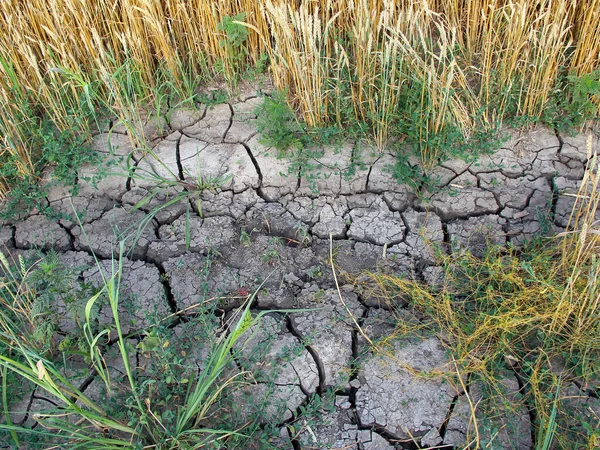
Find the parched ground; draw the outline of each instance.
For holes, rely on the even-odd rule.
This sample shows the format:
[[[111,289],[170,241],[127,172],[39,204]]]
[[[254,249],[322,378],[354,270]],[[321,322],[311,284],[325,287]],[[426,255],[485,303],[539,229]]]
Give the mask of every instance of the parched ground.
[[[441,188],[418,195],[407,186],[398,184],[388,172],[394,156],[349,144],[328,150],[309,161],[310,171],[301,170],[259,143],[253,110],[261,100],[251,95],[237,103],[223,104],[197,111],[174,111],[167,120],[147,124],[154,152],[145,154],[131,148],[127,136],[117,131],[95,135],[96,150],[122,156],[133,152],[137,176],[109,176],[93,188],[83,180],[95,170],[92,166],[81,170],[79,195],[71,197],[66,189],[54,189],[47,199],[50,206],[68,216],[77,210],[82,226],[66,217],[56,222],[35,214],[22,221],[1,225],[0,243],[15,255],[38,249],[55,249],[79,279],[99,286],[102,279],[91,255],[96,254],[107,271],[120,239],[129,236],[126,258],[123,263],[122,324],[131,333],[176,312],[192,315],[206,298],[217,303],[216,315],[223,318],[263,281],[254,310],[272,310],[254,335],[239,345],[238,365],[255,373],[251,383],[235,394],[240,422],[263,403],[262,419],[282,427],[278,448],[358,448],[368,450],[466,445],[473,436],[469,404],[444,344],[432,337],[392,342],[375,352],[357,325],[376,343],[392,333],[397,318],[389,307],[363,289],[343,283],[338,293],[329,262],[331,234],[338,275],[378,269],[434,283],[440,277],[431,245],[456,253],[467,247],[480,254],[488,243],[518,245],[543,230],[563,231],[587,160],[584,136],[562,136],[545,129],[510,133],[510,139],[494,154],[471,164],[456,160],[445,162],[432,173]],[[516,405],[511,414],[495,415],[482,435],[499,448],[532,448],[531,418],[527,409]],[[335,390],[333,409],[309,422],[296,417],[309,398]],[[132,209],[156,184],[147,174],[155,173],[176,183],[139,209]],[[520,381],[507,371],[504,398],[519,406]],[[159,211],[140,228],[149,211],[188,189],[188,197]],[[574,385],[568,387],[573,398],[600,411],[600,404]],[[203,335],[184,321],[172,322],[174,335]],[[217,190],[194,190],[194,185],[230,175]],[[200,340],[186,356],[200,360],[207,357]],[[146,359],[143,345],[137,345],[136,368],[143,372]],[[33,393],[24,400],[25,410],[34,411],[41,395]],[[87,393],[98,389],[100,382],[92,378],[83,383]],[[76,325],[65,315],[60,324],[65,334]],[[111,316],[105,307],[99,311],[99,323],[108,323]],[[469,386],[475,404],[483,394],[477,385]],[[403,321],[418,321],[406,311]],[[56,311],[65,311],[65,305],[55,305]]]

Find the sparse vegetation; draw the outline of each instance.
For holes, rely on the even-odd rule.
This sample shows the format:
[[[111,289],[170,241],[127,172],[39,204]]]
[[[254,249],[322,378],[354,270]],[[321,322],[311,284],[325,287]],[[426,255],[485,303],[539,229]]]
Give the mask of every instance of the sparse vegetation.
[[[597,255],[600,243],[596,218],[599,182],[597,154],[592,155],[591,138],[588,142],[589,163],[567,232],[554,238],[542,237],[534,240],[522,249],[493,247],[481,258],[467,252],[458,256],[439,253],[440,263],[444,269],[442,285],[437,288],[393,275],[373,273],[370,278],[380,286],[380,298],[407,298],[411,309],[423,322],[415,324],[402,321],[398,326],[397,335],[438,334],[452,355],[460,375],[471,381],[472,386],[483,382],[486,394],[472,412],[503,416],[512,414],[503,395],[502,384],[507,373],[513,373],[524,382],[519,391],[523,396],[520,406],[530,409],[537,432],[536,448],[594,448],[600,418],[594,416],[593,411],[575,411],[564,387],[574,382],[597,389],[600,378],[600,311],[598,302],[600,266]],[[483,447],[474,417],[467,441],[472,440],[476,448]]]
[[[5,31],[0,39],[0,76],[2,154],[1,191],[3,196],[18,178],[39,179],[39,166],[58,162],[40,157],[43,146],[31,137],[47,120],[59,132],[72,129],[73,118],[92,113],[91,120],[76,120],[78,132],[85,139],[91,127],[105,117],[123,123],[136,147],[144,143],[143,124],[148,115],[165,113],[171,107],[200,100],[199,84],[220,76],[234,84],[245,71],[259,67],[269,70],[278,89],[286,92],[287,101],[307,126],[347,128],[373,141],[380,149],[397,140],[412,146],[426,167],[444,159],[454,143],[477,141],[478,134],[495,130],[503,120],[519,118],[520,124],[541,121],[558,126],[578,126],[599,114],[598,79],[600,44],[597,15],[600,10],[599,1],[508,1],[480,0],[466,4],[453,0],[419,1],[340,1],[293,4],[269,1],[191,5],[172,0],[158,6],[149,2],[109,4],[39,3],[5,2],[0,10],[0,23]],[[274,138],[279,149],[299,146],[293,118],[281,118],[294,126],[289,134]],[[266,132],[279,132],[270,124]]]
[[[196,330],[188,337],[177,337],[168,329],[169,322],[158,316],[150,327],[125,334],[118,309],[127,300],[120,297],[124,245],[120,246],[120,256],[112,261],[112,273],[104,273],[98,264],[103,285],[94,291],[78,282],[76,274],[68,270],[52,255],[30,262],[20,257],[14,266],[1,253],[2,279],[0,322],[0,362],[2,381],[4,422],[0,425],[0,437],[18,447],[25,443],[43,447],[58,445],[74,448],[130,448],[135,445],[156,448],[207,447],[228,437],[244,438],[245,423],[228,430],[226,417],[215,416],[215,408],[235,385],[243,382],[246,372],[235,370],[234,357],[244,347],[236,343],[250,327],[257,326],[263,313],[252,317],[249,310],[254,295],[249,295],[245,304],[224,327],[201,313],[183,326]],[[37,428],[10,419],[23,413],[14,402],[20,399],[19,392],[33,389],[52,400],[36,412],[35,421],[43,427]],[[61,314],[55,308],[66,308],[75,325],[67,335],[57,334]],[[98,322],[99,304],[111,312],[111,322]],[[188,352],[198,352],[198,357],[192,363],[185,357]],[[94,379],[98,393],[85,390]]]
[[[92,165],[97,175],[85,180],[94,184],[110,164],[89,147],[94,134],[121,127],[147,166],[129,156],[126,175],[147,192],[132,208],[150,210],[132,235],[135,240],[160,211],[184,200],[188,206],[185,218],[186,250],[190,247],[189,215],[193,209],[202,218],[201,192],[221,189],[231,178],[165,165],[152,149],[146,126],[178,108],[218,104],[227,100],[226,89],[204,93],[200,86],[216,81],[232,91],[244,77],[265,73],[276,86],[256,111],[260,142],[292,160],[289,172],[314,188],[313,161],[322,154],[322,145],[338,143],[342,137],[365,142],[396,155],[396,164],[388,168],[398,181],[419,189],[431,184],[427,170],[451,157],[472,160],[501,141],[501,125],[526,126],[541,123],[561,132],[596,123],[600,113],[600,0],[472,0],[380,0],[285,2],[278,0],[206,2],[127,0],[100,2],[82,1],[6,0],[0,5],[0,200],[6,201],[1,216],[23,216],[33,210],[51,215],[46,196],[56,182],[77,190],[81,166]],[[174,333],[160,317],[150,326],[125,335],[118,310],[124,243],[110,273],[100,271],[103,283],[100,288],[82,283],[50,253],[30,262],[20,257],[13,265],[0,253],[0,375],[4,421],[0,423],[2,438],[18,448],[23,442],[76,448],[218,448],[226,437],[234,448],[250,435],[268,449],[269,431],[252,421],[232,424],[220,403],[246,374],[235,370],[235,344],[261,317],[249,314],[253,295],[224,328],[199,313],[194,317],[209,350],[200,367],[183,362],[185,342],[173,346]],[[599,417],[572,415],[564,386],[574,381],[598,391],[600,346],[598,191],[598,161],[590,146],[586,171],[567,232],[552,240],[534,241],[523,249],[491,247],[482,259],[467,253],[441,258],[445,283],[438,289],[392,275],[371,273],[384,298],[407,297],[421,324],[400,324],[397,333],[434,333],[443,337],[466,384],[483,386],[484,400],[471,409],[504,414],[501,381],[507,370],[524,382],[519,394],[534,420],[538,448],[594,448],[600,440]],[[45,393],[53,405],[37,413],[37,429],[12,421],[13,401],[33,388]],[[283,239],[272,237],[260,260],[274,267],[283,259]],[[76,369],[89,368],[104,397],[87,391],[88,383]],[[300,226],[287,244],[310,245],[312,234]],[[71,333],[57,332],[61,313],[77,324]],[[251,248],[254,230],[241,231],[239,244]],[[476,420],[472,420],[473,446],[482,446]],[[111,323],[99,323],[99,305],[110,313]],[[307,272],[308,280],[324,277],[319,265]],[[316,396],[300,409],[319,409],[320,395]],[[144,371],[131,363],[133,355],[147,359]],[[217,251],[208,249],[205,272]],[[321,288],[312,295],[320,301],[325,295]],[[51,310],[58,300],[65,310]]]

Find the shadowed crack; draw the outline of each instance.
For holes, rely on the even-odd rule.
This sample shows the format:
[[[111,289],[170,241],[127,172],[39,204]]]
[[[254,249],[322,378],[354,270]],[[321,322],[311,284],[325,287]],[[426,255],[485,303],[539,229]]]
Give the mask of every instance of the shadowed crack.
[[[453,179],[462,175],[467,172],[472,173],[471,170],[472,163],[467,164],[463,170],[461,171],[454,170],[453,168],[449,166],[445,163],[440,163],[439,167],[449,170],[456,174],[456,177],[451,178]]]
[[[73,250],[75,245],[75,241],[76,239],[71,230],[66,226],[59,220],[56,222],[58,225],[68,236],[69,237],[71,250]]]
[[[497,215],[503,209],[498,203],[497,198],[493,196],[497,207],[493,210],[486,210],[478,212],[460,213],[457,212],[453,213],[445,214],[439,207],[431,206],[424,208],[425,211],[430,211],[437,215],[442,221],[461,220],[491,215]],[[414,209],[418,211],[420,209],[414,208]]]
[[[313,359],[317,368],[318,375],[319,379],[319,384],[316,390],[316,395],[321,395],[325,392],[326,384],[326,378],[324,365],[317,352],[310,344],[306,344],[306,341],[293,322],[292,318],[288,315],[286,318],[286,325],[289,332],[298,339],[298,340],[306,349]]]
[[[460,398],[470,391],[471,373],[468,373],[465,385],[466,387],[466,391],[462,391],[456,394],[453,398],[445,418],[438,430],[438,432],[443,441],[446,435],[448,425],[453,413]]]
[[[415,442],[406,440],[401,438],[388,430],[383,426],[377,424],[373,425],[363,425],[361,422],[355,410],[355,418],[358,430],[369,430],[377,434],[388,442],[388,443],[396,448],[399,448],[405,450],[418,450],[422,448]]]
[[[563,149],[564,143],[564,141],[562,137],[559,133],[558,129],[554,128],[554,132],[557,139],[559,143],[559,147],[557,151],[557,154],[560,155]]]
[[[98,374],[96,369],[92,367],[89,369],[90,373],[84,380],[83,380],[79,386],[78,390],[83,393],[90,386],[97,376]],[[77,401],[77,397],[73,396],[70,400],[73,402]]]
[[[31,412],[31,408],[34,400],[39,400],[44,401],[55,407],[56,409],[59,405],[51,399],[43,396],[37,395],[37,390],[34,390],[31,394],[24,416],[21,421],[17,422],[16,425],[23,426],[29,417]],[[32,430],[36,428],[40,423],[39,421],[35,420],[35,423],[31,427]]]
[[[190,209],[192,211],[201,219],[205,218],[204,217],[202,212],[199,208],[200,205],[201,208],[201,203],[199,204],[198,203],[194,201],[194,199],[190,197],[187,201],[188,201],[189,206],[188,213]]]
[[[53,406],[57,407],[60,405],[53,400],[49,398],[39,395],[38,396],[36,392],[32,392],[32,397],[35,399],[41,400],[53,405]]]
[[[302,375],[299,373],[294,365],[291,365],[291,367],[294,372],[298,378],[299,382],[299,384],[297,385],[302,392],[306,397],[309,397],[312,393],[307,389],[306,388],[302,382]]]
[[[258,191],[262,189],[263,181],[263,175],[259,165],[253,153],[250,148],[246,143],[242,142],[235,142],[238,144],[242,145],[245,149],[248,155],[251,160],[254,167],[257,173],[259,183],[258,184],[257,192],[260,196],[260,194]]]
[[[173,293],[168,274],[161,262],[157,262],[153,264],[158,269],[160,276],[160,281],[164,289],[165,296],[169,305],[170,309],[172,313],[176,313],[178,310],[176,301]]]
[[[528,395],[529,393],[529,388],[527,382],[523,376],[521,366],[515,361],[506,361],[506,365],[514,374],[519,388],[518,392],[522,395],[524,404],[528,412],[530,423],[530,428],[532,448],[536,448],[537,436],[535,429],[535,425],[537,422],[537,412],[535,407]]]
[[[12,225],[9,227],[11,231],[11,235],[9,240],[10,244],[13,248],[17,248],[16,245],[16,236],[15,238],[16,230],[16,226],[14,225]]]
[[[293,450],[302,450],[302,447],[300,443],[297,439],[291,426],[287,426],[286,428],[293,448]]]
[[[600,389],[592,389],[590,388],[586,389],[583,384],[579,381],[577,380],[573,380],[573,383],[583,392],[590,397],[596,399],[600,399]]]
[[[360,356],[358,348],[359,348],[359,330],[354,326],[351,333],[351,346],[352,356],[350,362],[350,370],[349,385],[350,383],[349,400],[352,409],[356,410],[356,394],[359,388],[353,385],[353,381],[358,379],[358,374],[360,366],[359,361]],[[358,326],[362,327],[367,316],[368,318],[369,308],[365,308],[361,317],[357,319]],[[364,304],[363,299],[359,296],[356,297],[361,304]]]
[[[442,247],[446,253],[450,254],[452,251],[452,247],[451,236],[448,229],[448,223],[442,220],[441,225],[443,236],[442,243]]]
[[[183,135],[180,135],[176,142],[175,154],[176,158],[176,163],[178,171],[178,176],[181,181],[185,181],[185,179],[183,167],[181,159],[180,151],[180,147],[181,139]]]
[[[234,119],[234,115],[235,113],[233,107],[230,103],[227,103],[228,106],[230,111],[229,123],[227,127],[222,136],[222,142],[224,142],[227,135],[233,124]]]
[[[297,172],[297,180],[296,187],[296,191],[300,189],[302,180],[302,168],[300,165]]]
[[[132,156],[130,156],[134,163],[132,167],[131,166],[131,170],[127,175],[125,186],[126,191],[131,191],[132,188],[131,185],[135,172],[141,161],[141,159],[137,160],[133,154],[130,155]]]
[[[25,412],[22,419],[20,421],[16,422],[15,421],[15,425],[22,426],[26,422],[29,417],[30,411],[31,411],[31,407],[35,398],[34,396],[35,392],[35,390],[30,393],[28,403],[25,409]]]
[[[551,197],[550,212],[550,216],[549,220],[553,223],[555,223],[556,215],[556,210],[560,193],[555,181],[555,177],[550,178],[552,179],[548,179],[548,183],[550,187],[552,193]]]

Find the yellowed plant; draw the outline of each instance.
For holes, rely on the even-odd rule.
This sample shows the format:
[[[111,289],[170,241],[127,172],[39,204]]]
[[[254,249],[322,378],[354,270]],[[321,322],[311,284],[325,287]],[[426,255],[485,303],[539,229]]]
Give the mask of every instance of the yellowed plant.
[[[337,15],[333,16],[325,24],[321,19],[318,6],[313,9],[303,3],[296,11],[290,4],[274,5],[271,1],[266,0],[264,10],[271,27],[271,34],[274,40],[274,47],[271,51],[272,59],[272,65],[271,69],[276,86],[282,90],[289,88],[291,96],[291,104],[296,105],[309,127],[323,124],[327,106],[326,89],[326,84],[328,73],[328,56],[326,52],[326,44],[328,40],[330,31],[334,25]]]
[[[10,67],[21,89],[38,111],[45,111],[61,126],[68,126],[68,110],[80,105],[82,92],[55,68],[64,68],[90,83],[101,80],[100,93],[115,97],[114,82],[108,78],[133,61],[146,93],[137,101],[154,101],[158,70],[169,72],[169,83],[182,90],[188,76],[211,78],[219,66],[219,75],[231,80],[247,65],[258,62],[263,54],[270,54],[271,72],[277,87],[288,91],[290,102],[310,126],[334,122],[343,127],[341,96],[350,95],[353,106],[355,121],[370,123],[373,140],[380,149],[386,145],[401,90],[416,77],[423,91],[423,109],[432,112],[422,139],[452,123],[468,134],[479,123],[472,118],[479,114],[484,125],[501,120],[509,105],[519,114],[536,117],[543,111],[561,73],[569,69],[576,75],[584,75],[600,68],[600,0],[373,0],[317,0],[309,2],[284,2],[280,0],[229,0],[217,3],[204,0],[130,0],[98,2],[87,0],[4,0],[0,7],[0,54]],[[232,58],[222,43],[227,37],[219,27],[225,17],[232,17],[245,12],[244,24],[250,29],[242,59]],[[3,151],[24,159],[20,170],[31,171],[33,149],[27,148],[28,142],[13,137]],[[0,66],[0,97],[10,111],[13,85],[5,67]],[[422,158],[425,163],[436,159],[435,150],[428,148]],[[127,99],[116,100],[118,110],[124,111]],[[131,110],[123,120],[137,122]],[[71,89],[69,98],[56,92]],[[592,99],[600,105],[598,95]],[[9,112],[6,117],[19,117]]]
[[[421,97],[421,109],[429,114],[427,127],[421,129],[420,141],[426,143],[430,134],[440,133],[447,124],[452,123],[456,125],[467,135],[472,125],[472,114],[479,109],[478,99],[472,91],[464,71],[459,66],[454,50],[457,43],[457,29],[447,26],[442,16],[430,10],[424,9],[407,13],[403,20],[406,30],[397,32],[393,37],[399,42],[403,59],[408,67],[408,73],[421,81],[422,90]],[[430,167],[438,157],[436,149],[425,145],[420,153],[423,166]]]
[[[558,330],[566,328],[572,336],[571,342],[573,348],[579,348],[589,342],[589,336],[597,334],[600,330],[600,260],[598,256],[600,248],[600,219],[598,215],[598,208],[600,204],[600,180],[598,154],[598,150],[593,148],[593,140],[590,134],[587,140],[587,154],[588,158],[587,169],[582,180],[578,193],[574,197],[574,203],[567,230],[564,234],[561,259],[564,266],[564,270],[568,275],[568,282],[554,316],[553,327]]]
[[[587,141],[588,163],[585,175],[574,203],[570,224],[565,232],[537,247],[524,258],[513,249],[492,248],[482,259],[467,253],[460,255],[440,255],[445,270],[441,286],[433,287],[395,275],[372,273],[350,281],[361,284],[371,297],[380,299],[406,297],[420,318],[418,325],[411,327],[401,319],[407,314],[399,314],[398,335],[403,336],[427,331],[437,332],[454,356],[457,370],[461,376],[473,375],[488,386],[493,403],[501,405],[502,401],[494,401],[492,397],[502,398],[502,374],[494,370],[499,364],[511,368],[526,380],[526,389],[521,390],[531,408],[535,408],[539,427],[557,420],[570,421],[569,410],[561,412],[558,404],[562,399],[561,386],[576,376],[585,383],[588,377],[597,377],[597,359],[600,349],[600,222],[598,214],[600,198],[597,149],[593,149],[591,135]],[[565,448],[571,448],[572,441],[560,436],[562,430],[558,430],[557,441]],[[476,406],[469,404],[474,422],[473,439],[477,440]]]
[[[538,16],[532,20],[532,28],[529,33],[527,40],[530,50],[527,66],[523,67],[523,72],[521,76],[521,91],[525,92],[519,111],[524,115],[539,117],[544,109],[553,86],[557,78],[559,68],[565,64],[565,53],[572,43],[570,32],[574,10],[572,2],[555,2],[550,0],[540,1]]]
[[[572,31],[575,48],[571,60],[571,67],[577,76],[587,74],[597,69],[600,64],[600,22],[597,17],[600,17],[600,0],[577,1],[576,11],[573,21],[574,26]]]

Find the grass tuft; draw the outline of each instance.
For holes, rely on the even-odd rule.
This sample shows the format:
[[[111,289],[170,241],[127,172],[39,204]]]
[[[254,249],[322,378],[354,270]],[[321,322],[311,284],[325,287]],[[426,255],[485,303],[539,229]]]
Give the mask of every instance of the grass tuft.
[[[588,140],[589,165],[578,193],[568,230],[555,238],[538,238],[522,249],[491,247],[482,258],[467,252],[456,255],[439,254],[439,263],[443,270],[443,281],[439,288],[433,288],[420,282],[380,273],[369,273],[369,286],[375,285],[378,299],[406,298],[412,311],[422,320],[418,327],[400,321],[396,336],[423,333],[437,335],[452,354],[460,375],[484,384],[488,392],[486,402],[493,402],[497,394],[499,399],[506,373],[513,372],[523,383],[519,390],[523,397],[521,404],[532,410],[538,437],[537,448],[572,448],[576,444],[584,449],[595,436],[582,427],[569,403],[569,396],[563,388],[570,383],[597,385],[600,375],[600,283],[600,261],[597,256],[600,249],[600,231],[597,218],[597,208],[600,200],[597,153],[592,151],[592,136]]]

